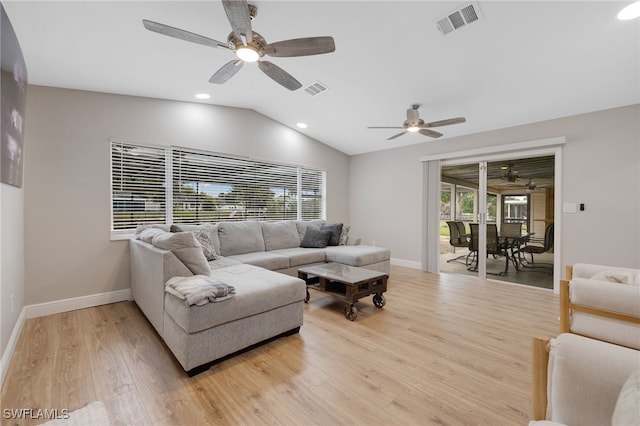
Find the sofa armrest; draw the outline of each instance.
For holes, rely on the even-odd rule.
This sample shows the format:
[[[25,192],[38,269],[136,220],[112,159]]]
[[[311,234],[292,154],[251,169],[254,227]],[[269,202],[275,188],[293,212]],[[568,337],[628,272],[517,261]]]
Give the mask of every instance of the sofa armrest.
[[[164,287],[167,280],[175,276],[192,276],[193,274],[171,251],[158,248],[152,245],[133,238],[130,242],[130,264],[132,297],[145,315],[161,336],[163,335]]]

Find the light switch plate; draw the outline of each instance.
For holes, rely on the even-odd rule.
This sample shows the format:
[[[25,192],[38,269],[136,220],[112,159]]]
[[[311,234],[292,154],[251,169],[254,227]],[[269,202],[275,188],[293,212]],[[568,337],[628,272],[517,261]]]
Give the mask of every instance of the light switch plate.
[[[569,213],[569,214],[578,212],[577,211],[577,204],[575,203],[564,203],[563,206],[563,213]]]

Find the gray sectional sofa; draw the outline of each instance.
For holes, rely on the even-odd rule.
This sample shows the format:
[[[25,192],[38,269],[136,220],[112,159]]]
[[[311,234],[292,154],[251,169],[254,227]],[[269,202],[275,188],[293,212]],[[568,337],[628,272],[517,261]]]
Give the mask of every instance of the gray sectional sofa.
[[[384,248],[360,245],[360,239],[349,236],[345,226],[339,236],[334,234],[331,238],[339,244],[325,247],[300,247],[308,243],[309,235],[325,235],[326,231],[320,228],[328,226],[324,220],[307,221],[259,222],[255,221],[223,222],[216,224],[160,226],[138,230],[135,238],[130,240],[132,297],[189,375],[205,370],[216,360],[272,338],[297,332],[302,324],[306,289],[305,283],[297,277],[297,270],[302,267],[329,262],[336,262],[375,270],[390,274],[390,251]],[[189,306],[184,301],[165,291],[165,283],[173,277],[189,277],[195,275],[207,275],[234,287],[237,293],[228,300]]]

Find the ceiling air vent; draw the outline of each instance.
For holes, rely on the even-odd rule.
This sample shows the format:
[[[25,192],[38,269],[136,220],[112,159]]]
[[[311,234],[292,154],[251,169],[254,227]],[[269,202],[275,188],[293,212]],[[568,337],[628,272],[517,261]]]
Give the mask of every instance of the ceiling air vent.
[[[459,9],[455,10],[447,15],[436,20],[436,24],[440,32],[445,35],[476,21],[479,19],[478,8],[473,4],[469,4]]]
[[[317,81],[305,88],[304,91],[312,96],[315,96],[320,94],[328,90],[328,87],[322,83],[318,81]]]

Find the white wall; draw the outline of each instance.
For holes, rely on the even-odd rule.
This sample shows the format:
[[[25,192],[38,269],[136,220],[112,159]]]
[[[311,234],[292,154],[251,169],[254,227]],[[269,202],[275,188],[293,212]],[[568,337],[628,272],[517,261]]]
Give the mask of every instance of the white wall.
[[[125,141],[158,145],[175,145],[327,169],[327,220],[345,222],[348,218],[348,156],[250,110],[45,87],[31,86],[27,114],[29,118],[26,136],[29,166],[25,174],[25,301],[28,305],[130,288],[128,241],[110,241],[109,138],[119,138]]]
[[[431,141],[411,146],[354,156],[350,158],[350,221],[354,234],[366,236],[368,241],[375,240],[377,245],[391,248],[392,258],[417,263],[421,261],[421,243],[423,236],[421,202],[423,195],[422,165],[418,159],[423,156],[483,147],[564,136],[566,140],[562,155],[562,194],[564,202],[586,203],[586,211],[573,214],[565,214],[562,219],[562,260],[566,265],[578,262],[599,263],[640,268],[640,105],[630,106],[449,139]]]

